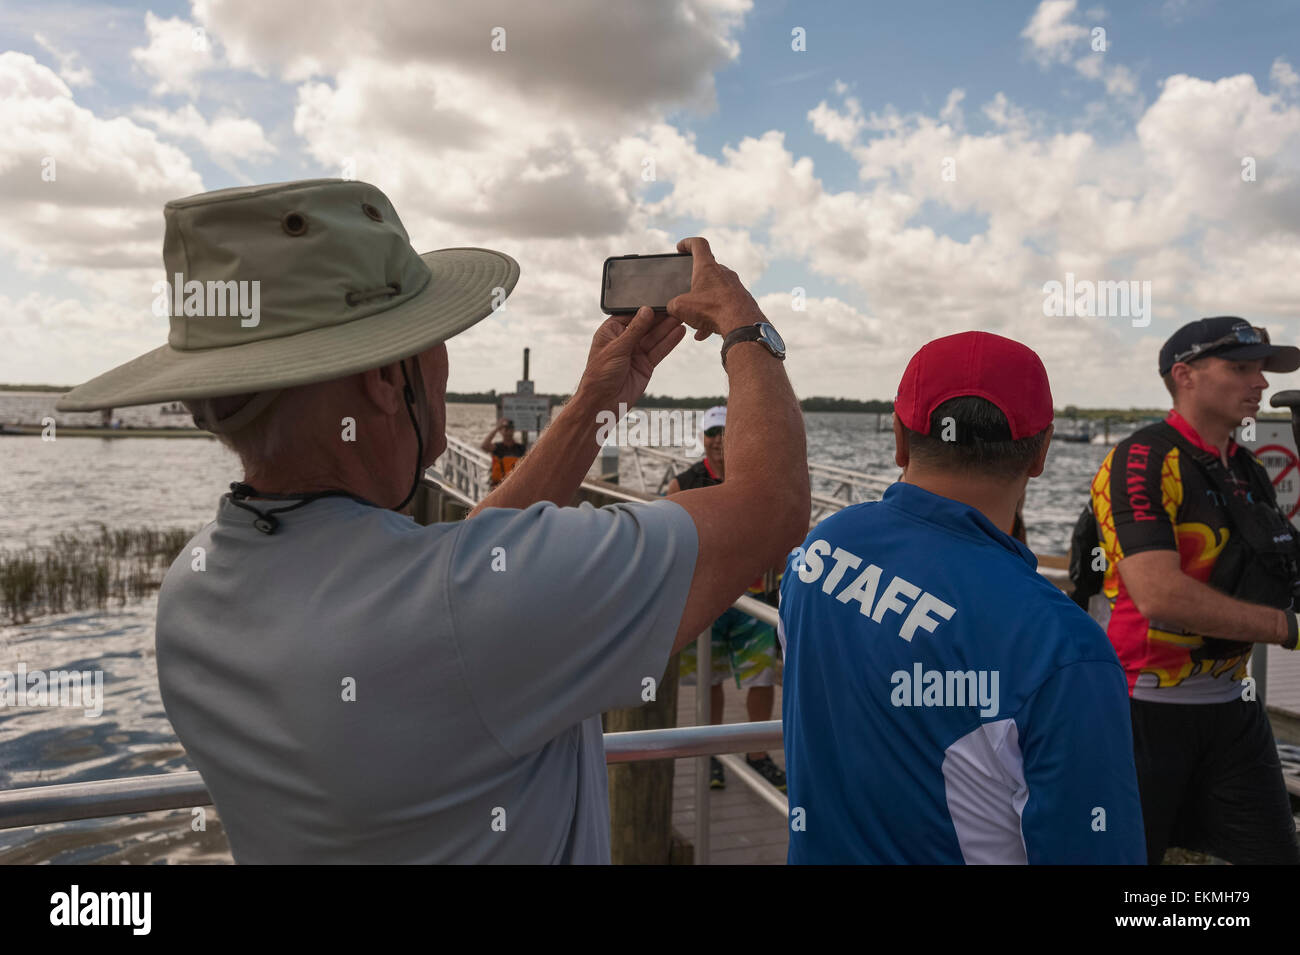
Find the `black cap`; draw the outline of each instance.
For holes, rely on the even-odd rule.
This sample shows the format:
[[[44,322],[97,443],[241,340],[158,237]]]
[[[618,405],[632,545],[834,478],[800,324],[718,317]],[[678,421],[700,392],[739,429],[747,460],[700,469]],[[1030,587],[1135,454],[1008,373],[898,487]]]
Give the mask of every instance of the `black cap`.
[[[1170,372],[1178,356],[1186,354],[1196,346],[1219,342],[1236,332],[1249,330],[1253,327],[1244,319],[1232,315],[1201,319],[1184,325],[1165,342],[1159,353],[1159,372],[1162,377]],[[1229,341],[1181,359],[1185,361],[1210,355],[1231,360],[1264,360],[1264,371],[1287,373],[1300,369],[1300,348],[1262,343],[1240,343]]]

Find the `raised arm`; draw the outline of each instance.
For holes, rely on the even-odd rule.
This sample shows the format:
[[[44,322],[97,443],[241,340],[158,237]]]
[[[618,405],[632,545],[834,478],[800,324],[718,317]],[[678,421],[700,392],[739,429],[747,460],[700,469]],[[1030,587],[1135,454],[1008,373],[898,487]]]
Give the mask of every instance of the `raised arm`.
[[[758,343],[740,343],[728,352],[726,368],[729,377],[728,426],[725,434],[726,480],[720,485],[672,493],[670,499],[687,510],[695,523],[699,542],[695,571],[674,648],[678,650],[698,637],[761,573],[784,562],[785,555],[805,537],[811,510],[803,416],[782,363]],[[668,311],[695,329],[697,341],[766,319],[735,273],[716,263],[705,239],[695,238],[681,241],[677,249],[694,253],[691,291],[670,301]]]
[[[602,446],[597,437],[602,425],[614,425],[621,410],[632,407],[644,391],[655,366],[683,339],[685,332],[679,320],[643,307],[633,316],[619,315],[608,318],[594,336],[583,378],[570,401],[559,412],[533,448],[512,470],[509,481],[505,481],[470,512],[470,519],[486,507],[525,508],[542,500],[568,507]]]
[[[496,426],[488,434],[480,446],[484,452],[489,453],[493,451],[494,440],[499,431],[504,427],[504,418],[496,424]]]

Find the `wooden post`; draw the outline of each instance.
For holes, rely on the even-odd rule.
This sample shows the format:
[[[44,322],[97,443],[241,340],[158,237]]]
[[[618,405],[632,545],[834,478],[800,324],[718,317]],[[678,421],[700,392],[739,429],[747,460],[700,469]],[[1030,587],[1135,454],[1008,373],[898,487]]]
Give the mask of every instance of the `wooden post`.
[[[674,760],[660,759],[615,764],[607,767],[611,826],[611,857],[614,864],[640,864],[665,865],[673,861],[672,819]],[[673,654],[657,691],[655,700],[633,709],[611,711],[601,715],[605,733],[677,727],[679,655]]]

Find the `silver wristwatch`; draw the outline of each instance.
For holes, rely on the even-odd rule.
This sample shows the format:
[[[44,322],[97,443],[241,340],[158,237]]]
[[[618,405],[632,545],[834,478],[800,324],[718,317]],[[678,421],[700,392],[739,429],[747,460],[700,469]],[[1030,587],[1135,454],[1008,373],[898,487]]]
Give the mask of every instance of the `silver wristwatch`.
[[[771,354],[779,360],[785,360],[786,350],[784,342],[773,326],[766,322],[758,322],[732,331],[724,338],[721,353],[721,358],[724,369],[726,368],[726,356],[729,349],[734,345],[742,342],[755,341],[766,347]]]

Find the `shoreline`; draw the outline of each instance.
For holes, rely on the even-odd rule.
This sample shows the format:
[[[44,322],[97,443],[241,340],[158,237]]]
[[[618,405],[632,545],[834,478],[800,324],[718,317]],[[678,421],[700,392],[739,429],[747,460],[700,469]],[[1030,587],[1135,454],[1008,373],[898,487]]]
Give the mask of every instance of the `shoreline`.
[[[125,427],[117,428],[56,426],[53,439],[73,437],[110,439],[115,438],[213,438],[213,434],[192,427],[164,428],[139,428]],[[38,425],[0,425],[0,437],[42,437],[45,427]]]

